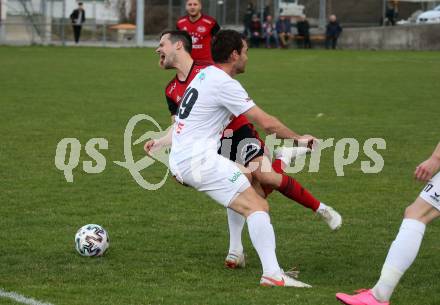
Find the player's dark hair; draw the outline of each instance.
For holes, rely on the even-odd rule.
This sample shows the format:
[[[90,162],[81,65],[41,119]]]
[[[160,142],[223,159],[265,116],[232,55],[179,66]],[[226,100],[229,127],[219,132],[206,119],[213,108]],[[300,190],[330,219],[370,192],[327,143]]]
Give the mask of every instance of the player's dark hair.
[[[244,46],[243,41],[243,36],[238,32],[234,30],[221,30],[213,37],[211,45],[211,51],[214,62],[219,63],[224,63],[228,62],[230,57],[234,50],[240,54]]]
[[[192,49],[192,41],[191,37],[188,33],[187,31],[175,30],[168,30],[163,32],[162,33],[160,37],[161,39],[164,35],[169,34],[169,39],[173,44],[179,41],[183,43],[184,48],[186,52],[191,53]]]

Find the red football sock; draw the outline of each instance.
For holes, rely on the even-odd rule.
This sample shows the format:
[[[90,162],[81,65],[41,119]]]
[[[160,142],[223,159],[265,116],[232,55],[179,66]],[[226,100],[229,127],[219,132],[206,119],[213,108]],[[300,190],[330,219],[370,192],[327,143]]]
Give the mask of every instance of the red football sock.
[[[278,190],[281,193],[285,196],[299,203],[305,207],[311,209],[315,211],[320,207],[320,201],[318,200],[311,194],[297,181],[291,177],[283,174],[282,182]]]
[[[276,173],[282,174],[284,173],[283,168],[283,164],[281,160],[279,159],[275,159],[273,163],[272,162],[272,167]]]
[[[279,159],[275,159],[272,164],[272,167],[275,172],[280,174],[284,174],[283,168],[283,164],[281,160]],[[263,190],[265,193],[266,197],[270,195],[273,191],[274,190],[273,187],[269,186],[262,186]]]

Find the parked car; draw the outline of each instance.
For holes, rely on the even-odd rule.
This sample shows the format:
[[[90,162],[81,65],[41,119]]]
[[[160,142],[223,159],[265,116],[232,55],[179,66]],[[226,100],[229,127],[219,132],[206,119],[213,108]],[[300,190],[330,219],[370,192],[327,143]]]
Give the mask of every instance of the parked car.
[[[431,10],[427,11],[421,14],[417,17],[417,24],[436,23],[440,23],[440,5]]]

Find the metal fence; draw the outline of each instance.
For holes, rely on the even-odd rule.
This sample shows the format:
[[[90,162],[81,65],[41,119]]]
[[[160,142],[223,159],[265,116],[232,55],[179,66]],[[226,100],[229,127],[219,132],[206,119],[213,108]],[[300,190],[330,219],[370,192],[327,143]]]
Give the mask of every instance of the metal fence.
[[[295,5],[304,8],[299,12],[308,16],[309,21],[314,29],[322,31],[328,14],[336,14],[343,26],[376,26],[381,24],[383,17],[384,0],[273,0],[202,0],[203,12],[216,18],[220,25],[239,30],[243,29],[243,18],[250,2],[253,6],[253,12],[258,15],[270,14],[277,18],[280,8]],[[0,0],[0,44],[57,44],[66,45],[73,44],[73,31],[69,17],[71,10],[75,8],[77,4],[76,0]],[[106,45],[135,45],[135,30],[113,29],[114,25],[120,23],[136,24],[136,0],[83,0],[86,12],[86,22],[83,26],[81,38],[81,43],[85,44]],[[165,29],[174,28],[178,18],[185,14],[185,0],[143,0],[144,6],[144,34],[147,38],[154,37]],[[419,4],[401,4],[398,9],[401,18],[407,17],[414,11],[421,8]]]
[[[0,36],[0,43],[5,44],[17,45],[30,44],[57,45],[75,45],[74,41],[73,28],[69,20],[57,19],[50,22],[39,22],[26,20],[10,21],[3,23],[2,29],[3,33]],[[96,24],[92,22],[83,24],[79,44],[98,45],[105,46],[115,44],[131,46],[129,45],[135,45],[135,31],[127,30],[121,30],[113,29],[114,24],[105,24],[107,23]]]
[[[69,15],[78,3],[74,0],[0,0],[0,44],[70,44],[73,40],[73,32]],[[130,45],[135,43],[133,37],[135,33],[133,30],[113,29],[114,25],[121,23],[136,24],[136,0],[98,0],[94,1],[83,0],[86,14],[86,21],[82,28],[81,43],[98,44],[102,45],[114,43]],[[178,18],[185,14],[185,0],[144,0],[144,35],[153,37],[165,29],[175,28],[175,24]],[[246,9],[247,0],[202,0],[203,6],[203,11],[207,14],[215,17],[221,25],[227,25],[239,28],[242,24],[243,15]],[[262,6],[264,1],[260,0]]]
[[[0,0],[1,15],[0,24],[0,43],[13,44],[68,44],[73,41],[73,28],[69,17],[71,13],[77,6],[76,0]],[[123,7],[131,0],[97,0],[89,1],[85,0],[86,18],[86,22],[83,24],[81,34],[81,41],[89,43],[105,44],[109,42],[131,43],[133,40],[134,31],[117,29],[111,28],[121,20],[128,19],[124,12]]]

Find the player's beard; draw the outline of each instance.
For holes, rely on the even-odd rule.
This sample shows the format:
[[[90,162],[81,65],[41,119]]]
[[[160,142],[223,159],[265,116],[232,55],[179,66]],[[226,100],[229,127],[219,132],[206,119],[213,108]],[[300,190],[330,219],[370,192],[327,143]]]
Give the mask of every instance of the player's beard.
[[[236,68],[236,74],[241,74],[245,72],[246,64],[246,62],[242,61],[241,61],[237,63]]]
[[[175,67],[176,54],[175,53],[171,53],[162,60],[162,58],[160,64],[163,69],[174,69]]]

